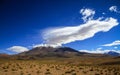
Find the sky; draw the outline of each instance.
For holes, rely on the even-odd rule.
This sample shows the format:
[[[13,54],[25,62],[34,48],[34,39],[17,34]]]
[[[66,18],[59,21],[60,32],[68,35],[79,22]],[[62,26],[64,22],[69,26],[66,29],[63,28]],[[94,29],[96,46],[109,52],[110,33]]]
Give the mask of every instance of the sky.
[[[119,37],[120,31],[120,8],[119,3],[120,5],[120,0],[0,0],[0,53],[4,53],[13,54],[22,52],[27,51],[35,47],[42,46],[54,46],[52,47],[65,46],[70,47],[80,51],[88,52],[93,53],[103,53],[109,51],[115,51],[120,53],[120,35]]]

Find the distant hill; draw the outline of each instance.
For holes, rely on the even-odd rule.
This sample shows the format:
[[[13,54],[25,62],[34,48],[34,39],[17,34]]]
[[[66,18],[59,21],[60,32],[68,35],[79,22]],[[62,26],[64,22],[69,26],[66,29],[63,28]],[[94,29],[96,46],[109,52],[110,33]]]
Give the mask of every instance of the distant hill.
[[[107,54],[113,56],[120,56],[120,53],[114,52],[115,51],[110,51],[106,53],[103,54]]]
[[[11,56],[9,55],[4,53],[0,53],[0,59],[7,59]]]
[[[5,56],[9,56],[9,55],[4,53],[0,53],[0,57]]]

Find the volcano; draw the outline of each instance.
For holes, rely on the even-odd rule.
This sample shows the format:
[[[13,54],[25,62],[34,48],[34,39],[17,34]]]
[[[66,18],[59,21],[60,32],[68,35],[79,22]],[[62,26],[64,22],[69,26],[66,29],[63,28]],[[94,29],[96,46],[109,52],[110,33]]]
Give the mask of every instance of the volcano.
[[[35,48],[34,48],[28,51],[17,54],[20,56],[30,56],[34,57],[32,56],[37,57],[71,57],[83,55],[88,53],[82,52],[80,52],[74,49],[67,47],[56,47],[58,48],[50,47],[37,47]]]

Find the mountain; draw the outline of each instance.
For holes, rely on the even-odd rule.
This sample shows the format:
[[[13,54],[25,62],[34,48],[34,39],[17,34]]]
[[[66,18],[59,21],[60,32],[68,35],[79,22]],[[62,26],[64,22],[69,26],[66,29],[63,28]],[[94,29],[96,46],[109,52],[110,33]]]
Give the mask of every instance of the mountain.
[[[104,53],[105,54],[113,56],[120,56],[120,53],[114,52],[115,51],[111,51]]]
[[[87,53],[83,52],[80,52],[71,48],[67,47],[59,47],[55,48],[51,47],[38,47],[34,48],[26,52],[21,52],[23,53],[18,54],[18,56],[32,56],[33,59],[33,55],[35,57],[72,57],[82,55]]]

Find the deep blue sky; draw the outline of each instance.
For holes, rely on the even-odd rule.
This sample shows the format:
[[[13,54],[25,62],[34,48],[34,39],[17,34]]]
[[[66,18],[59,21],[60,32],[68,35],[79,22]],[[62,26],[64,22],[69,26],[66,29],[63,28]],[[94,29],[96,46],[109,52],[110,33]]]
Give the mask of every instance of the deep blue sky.
[[[63,26],[75,26],[80,24],[83,23],[80,13],[79,14],[80,9],[85,8],[91,8],[95,10],[96,12],[95,18],[96,17],[98,17],[102,15],[102,11],[103,12],[107,13],[103,16],[110,16],[118,19],[120,23],[120,14],[113,13],[109,13],[109,7],[114,5],[119,7],[120,5],[120,0],[0,0],[0,51],[3,52],[9,53],[11,52],[6,50],[6,49],[12,46],[18,45],[19,46],[23,46],[27,47],[32,45],[33,44],[38,44],[43,42],[43,40],[41,34],[42,30],[46,29],[47,28]],[[101,32],[96,34],[94,37],[83,41],[79,41],[71,43],[70,43],[63,46],[68,46],[77,49],[95,49],[99,47],[99,45],[110,43],[116,40],[120,40],[120,35],[119,37],[120,31],[120,25],[116,27],[115,27],[108,32],[104,33]]]

